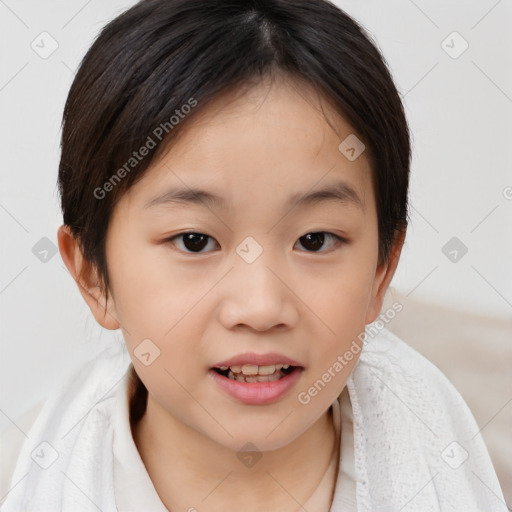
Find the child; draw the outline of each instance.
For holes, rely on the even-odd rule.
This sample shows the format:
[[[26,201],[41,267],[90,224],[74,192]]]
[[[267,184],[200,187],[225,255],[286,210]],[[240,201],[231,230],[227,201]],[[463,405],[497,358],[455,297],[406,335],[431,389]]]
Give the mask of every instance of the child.
[[[506,511],[491,460],[467,405],[439,370],[383,327],[381,305],[397,265],[406,232],[410,147],[409,132],[400,98],[382,56],[363,29],[340,9],[324,0],[143,0],[108,24],[85,56],[71,88],[64,112],[59,182],[64,222],[58,232],[60,254],[99,324],[108,329],[121,329],[125,344],[106,348],[45,404],[21,450],[2,511],[283,511]]]

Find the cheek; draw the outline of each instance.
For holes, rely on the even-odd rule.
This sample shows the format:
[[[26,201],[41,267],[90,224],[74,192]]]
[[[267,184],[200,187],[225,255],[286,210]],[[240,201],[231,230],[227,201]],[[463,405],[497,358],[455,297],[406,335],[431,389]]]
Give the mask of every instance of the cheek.
[[[336,376],[331,380],[336,381],[335,387],[343,385],[357,359],[365,326],[365,320],[368,301],[368,292],[346,280],[335,289],[330,288],[324,291],[322,299],[314,302],[315,308],[321,321],[318,325],[316,337],[320,341],[314,345],[315,350],[311,351],[312,368],[318,378],[330,368]],[[343,361],[343,372],[332,367],[339,357],[348,351],[352,351]]]
[[[361,264],[361,260],[355,256],[351,258],[347,258],[340,264],[326,268],[325,274],[316,274],[313,278],[310,276],[303,280],[303,289],[300,296],[305,298],[305,303],[313,313],[337,334],[341,334],[354,328],[363,328],[372,290],[374,272],[371,266],[365,264]]]
[[[153,247],[139,248],[126,242],[122,251],[113,252],[109,264],[112,285],[115,292],[115,307],[121,322],[128,331],[138,331],[138,336],[162,338],[187,314],[207,291],[211,280],[201,278],[197,273],[186,272],[178,265],[174,264],[161,247]]]
[[[151,340],[160,352],[158,363],[170,371],[177,367],[177,361],[181,361],[179,369],[185,371],[186,362],[198,361],[193,351],[200,352],[201,348],[192,341],[203,339],[203,321],[207,314],[204,308],[208,304],[203,299],[212,285],[212,279],[203,278],[196,272],[184,272],[179,266],[171,264],[170,259],[165,259],[165,252],[153,248],[145,250],[127,246],[123,254],[119,253],[112,273],[112,285],[116,292],[115,299],[116,311],[123,327],[123,333],[131,355],[145,339]]]
[[[304,290],[308,289],[306,302],[313,315],[315,326],[315,338],[320,341],[315,344],[315,350],[311,352],[314,378],[330,379],[332,389],[342,387],[358,358],[365,328],[365,322],[370,301],[374,276],[373,259],[364,261],[361,257],[362,250],[350,252],[340,265],[330,269],[328,276],[319,276],[315,279],[308,279],[304,284]],[[330,367],[332,376],[324,374]],[[338,365],[338,356],[342,356],[342,361]]]
[[[133,321],[133,329],[129,334],[125,334],[126,345],[138,374],[151,395],[175,416],[185,421],[189,414],[198,414],[195,403],[190,397],[198,384],[206,380],[205,353],[204,347],[198,340],[204,340],[203,326],[198,317],[205,314],[199,305],[195,307],[175,302],[176,309],[168,314],[160,313],[151,310],[139,311]]]

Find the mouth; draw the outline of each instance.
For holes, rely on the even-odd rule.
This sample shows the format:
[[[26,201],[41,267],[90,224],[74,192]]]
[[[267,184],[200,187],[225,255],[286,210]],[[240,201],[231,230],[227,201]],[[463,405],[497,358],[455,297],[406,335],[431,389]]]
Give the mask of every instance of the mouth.
[[[223,377],[236,381],[247,383],[253,383],[274,382],[281,379],[302,367],[285,364],[278,364],[276,365],[267,365],[263,366],[251,365],[240,365],[215,367],[211,369]]]
[[[211,367],[208,373],[221,391],[239,403],[250,405],[265,405],[277,402],[285,398],[298,383],[305,367],[286,364],[259,366],[254,365],[232,366]]]

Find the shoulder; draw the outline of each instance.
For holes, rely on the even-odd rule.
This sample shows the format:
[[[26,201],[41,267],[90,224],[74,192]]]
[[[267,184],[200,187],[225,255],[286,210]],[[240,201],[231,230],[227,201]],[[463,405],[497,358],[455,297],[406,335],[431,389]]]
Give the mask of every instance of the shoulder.
[[[8,493],[11,487],[11,481],[19,454],[24,442],[27,438],[29,432],[42,409],[45,401],[41,401],[16,419],[1,431],[0,436],[0,458],[2,462],[0,473],[0,497],[4,498]]]
[[[403,428],[419,428],[427,438],[431,438],[433,432],[439,432],[441,437],[445,435],[471,437],[478,433],[478,426],[468,406],[459,392],[438,367],[392,332],[384,328],[372,337],[368,336],[364,344],[359,363],[354,374],[354,380],[359,382],[360,388],[363,382],[370,383],[372,390],[366,398],[370,401],[379,401],[385,398],[395,411],[401,409],[403,414],[402,419]]]
[[[354,415],[354,437],[357,467],[367,493],[369,488],[380,503],[394,504],[389,509],[399,508],[412,496],[417,496],[410,504],[411,510],[438,510],[434,504],[442,503],[444,507],[465,510],[505,510],[502,506],[503,496],[491,460],[477,424],[469,408],[459,392],[436,366],[394,334],[384,328],[365,339],[359,360],[347,382]],[[396,495],[397,482],[401,491]],[[382,468],[390,468],[388,472],[382,472]],[[481,486],[486,481],[487,489]],[[418,494],[423,485],[425,490]]]
[[[11,489],[11,481],[18,472],[23,480],[17,487],[17,495],[23,495],[25,486],[29,485],[23,475],[30,469],[31,463],[30,454],[37,439],[44,439],[53,446],[59,446],[58,451],[65,453],[73,449],[79,437],[84,444],[83,451],[91,454],[91,460],[95,459],[92,450],[100,452],[105,447],[97,439],[107,442],[106,428],[110,428],[119,387],[131,358],[124,346],[114,344],[96,353],[71,371],[51,388],[47,399],[39,403],[0,432],[0,457],[2,469],[0,476],[0,499],[4,499]],[[92,435],[100,430],[103,434],[97,438]],[[80,422],[81,429],[73,428]],[[80,437],[82,431],[86,433]]]
[[[453,401],[466,405],[460,394],[438,367],[396,335],[384,327],[374,336],[367,336],[361,356],[359,365],[364,372],[366,376],[370,375],[376,380],[381,382],[382,386],[388,386],[392,390],[394,386],[400,391],[400,395],[429,401],[438,400],[445,402]]]
[[[481,434],[481,430],[470,408],[460,392],[437,366],[392,332],[384,328],[374,337],[365,342],[358,367],[359,373],[354,372],[354,381],[360,390],[366,383],[368,392],[358,392],[359,398],[369,404],[379,402],[378,409],[383,409],[382,404],[385,400],[390,411],[382,411],[383,415],[400,415],[400,423],[395,426],[412,436],[417,436],[419,442],[425,442],[425,449],[435,447],[439,450],[435,455],[432,449],[428,450],[438,460],[439,454],[455,440],[463,447],[462,453],[473,451],[475,460],[480,459],[483,465],[490,465],[487,448]]]

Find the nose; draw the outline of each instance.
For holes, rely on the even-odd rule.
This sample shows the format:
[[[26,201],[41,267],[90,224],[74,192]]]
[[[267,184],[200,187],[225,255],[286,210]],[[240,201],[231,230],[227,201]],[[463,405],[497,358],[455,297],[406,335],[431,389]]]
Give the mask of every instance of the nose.
[[[264,257],[265,252],[255,261],[249,264],[239,257],[234,263],[234,267],[227,275],[223,284],[220,320],[226,329],[231,329],[244,325],[255,331],[262,331],[291,328],[298,322],[299,316],[297,301],[299,300],[293,292],[293,287],[286,281],[290,281],[289,272],[281,271],[270,256]]]

